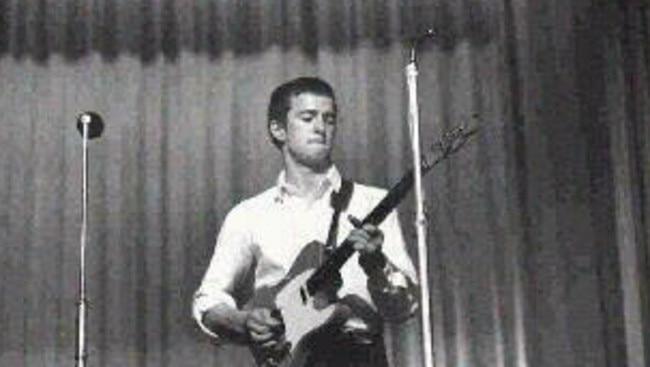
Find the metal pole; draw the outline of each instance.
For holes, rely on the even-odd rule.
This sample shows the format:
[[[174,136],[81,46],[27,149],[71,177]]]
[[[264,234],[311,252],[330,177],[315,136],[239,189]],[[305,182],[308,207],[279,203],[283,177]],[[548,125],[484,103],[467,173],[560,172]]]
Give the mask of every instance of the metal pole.
[[[408,118],[411,138],[414,173],[414,188],[416,203],[416,217],[415,221],[418,252],[418,263],[420,278],[420,312],[423,336],[422,343],[425,367],[433,367],[434,363],[432,343],[433,339],[430,317],[430,291],[429,280],[428,251],[426,243],[427,225],[424,210],[424,193],[422,187],[422,182],[420,140],[420,131],[417,90],[417,76],[418,72],[415,53],[418,42],[421,38],[412,45],[410,61],[406,67],[406,74],[408,90],[409,104]],[[431,30],[427,35],[432,35]]]
[[[87,238],[88,216],[88,147],[90,118],[85,115],[80,118],[82,125],[82,196],[81,200],[82,204],[82,217],[80,241],[79,276],[79,297],[77,305],[77,339],[75,359],[77,367],[85,367],[87,355],[86,346],[86,323],[87,309],[86,290],[85,267],[85,253]]]

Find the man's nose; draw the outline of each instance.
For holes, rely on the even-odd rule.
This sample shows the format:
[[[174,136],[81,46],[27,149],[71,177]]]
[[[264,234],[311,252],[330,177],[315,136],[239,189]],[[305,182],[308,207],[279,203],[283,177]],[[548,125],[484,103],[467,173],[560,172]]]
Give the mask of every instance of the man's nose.
[[[323,116],[321,115],[319,115],[315,117],[313,126],[314,126],[315,131],[320,132],[325,132],[325,128],[326,124]]]

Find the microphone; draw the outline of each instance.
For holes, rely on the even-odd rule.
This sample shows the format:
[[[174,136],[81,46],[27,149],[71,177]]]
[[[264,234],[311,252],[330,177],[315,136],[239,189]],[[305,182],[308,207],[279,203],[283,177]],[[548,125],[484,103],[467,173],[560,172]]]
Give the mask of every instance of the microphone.
[[[429,29],[424,32],[424,33],[414,37],[411,40],[412,44],[415,45],[420,42],[427,38],[433,37],[436,35],[433,29]]]
[[[77,119],[77,128],[83,138],[84,125],[88,125],[88,139],[98,138],[102,134],[104,127],[103,120],[100,115],[95,112],[87,111],[80,114]]]
[[[432,38],[436,36],[435,31],[434,33],[433,29],[428,29],[427,31],[422,34],[419,35],[411,38],[410,41],[411,45],[410,54],[410,62],[412,63],[416,63],[416,50],[419,45],[428,38]]]

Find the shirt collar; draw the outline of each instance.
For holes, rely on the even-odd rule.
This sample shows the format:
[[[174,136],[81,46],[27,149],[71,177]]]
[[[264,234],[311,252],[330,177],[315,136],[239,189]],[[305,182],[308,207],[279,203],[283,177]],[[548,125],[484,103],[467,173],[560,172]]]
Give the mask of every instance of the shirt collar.
[[[337,168],[333,164],[328,170],[322,185],[319,190],[321,196],[330,190],[337,191],[340,189],[342,182],[342,178]],[[286,181],[286,171],[282,170],[279,175],[276,182],[277,192],[275,200],[278,202],[282,202],[287,197],[294,196],[297,189]]]

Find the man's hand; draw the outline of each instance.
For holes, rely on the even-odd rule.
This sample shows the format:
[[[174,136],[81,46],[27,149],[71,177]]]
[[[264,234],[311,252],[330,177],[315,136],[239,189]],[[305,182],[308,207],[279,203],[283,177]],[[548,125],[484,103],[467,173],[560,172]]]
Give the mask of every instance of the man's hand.
[[[279,315],[275,315],[270,309],[264,308],[258,308],[248,312],[245,322],[245,326],[248,338],[252,344],[266,351],[272,351],[281,346],[279,343],[284,341],[284,323]]]
[[[362,225],[359,220],[352,216],[348,216],[348,218],[355,228],[350,233],[347,239],[353,242],[354,249],[359,252],[361,256],[370,255],[381,252],[382,244],[383,246],[384,237],[383,232],[375,225],[368,223]]]
[[[353,248],[359,252],[359,264],[363,269],[366,274],[370,277],[377,277],[382,271],[386,265],[386,258],[381,250],[383,244],[384,238],[383,232],[375,225],[368,223],[362,225],[359,220],[351,216],[347,217],[355,228],[351,232],[347,239],[353,242]]]

